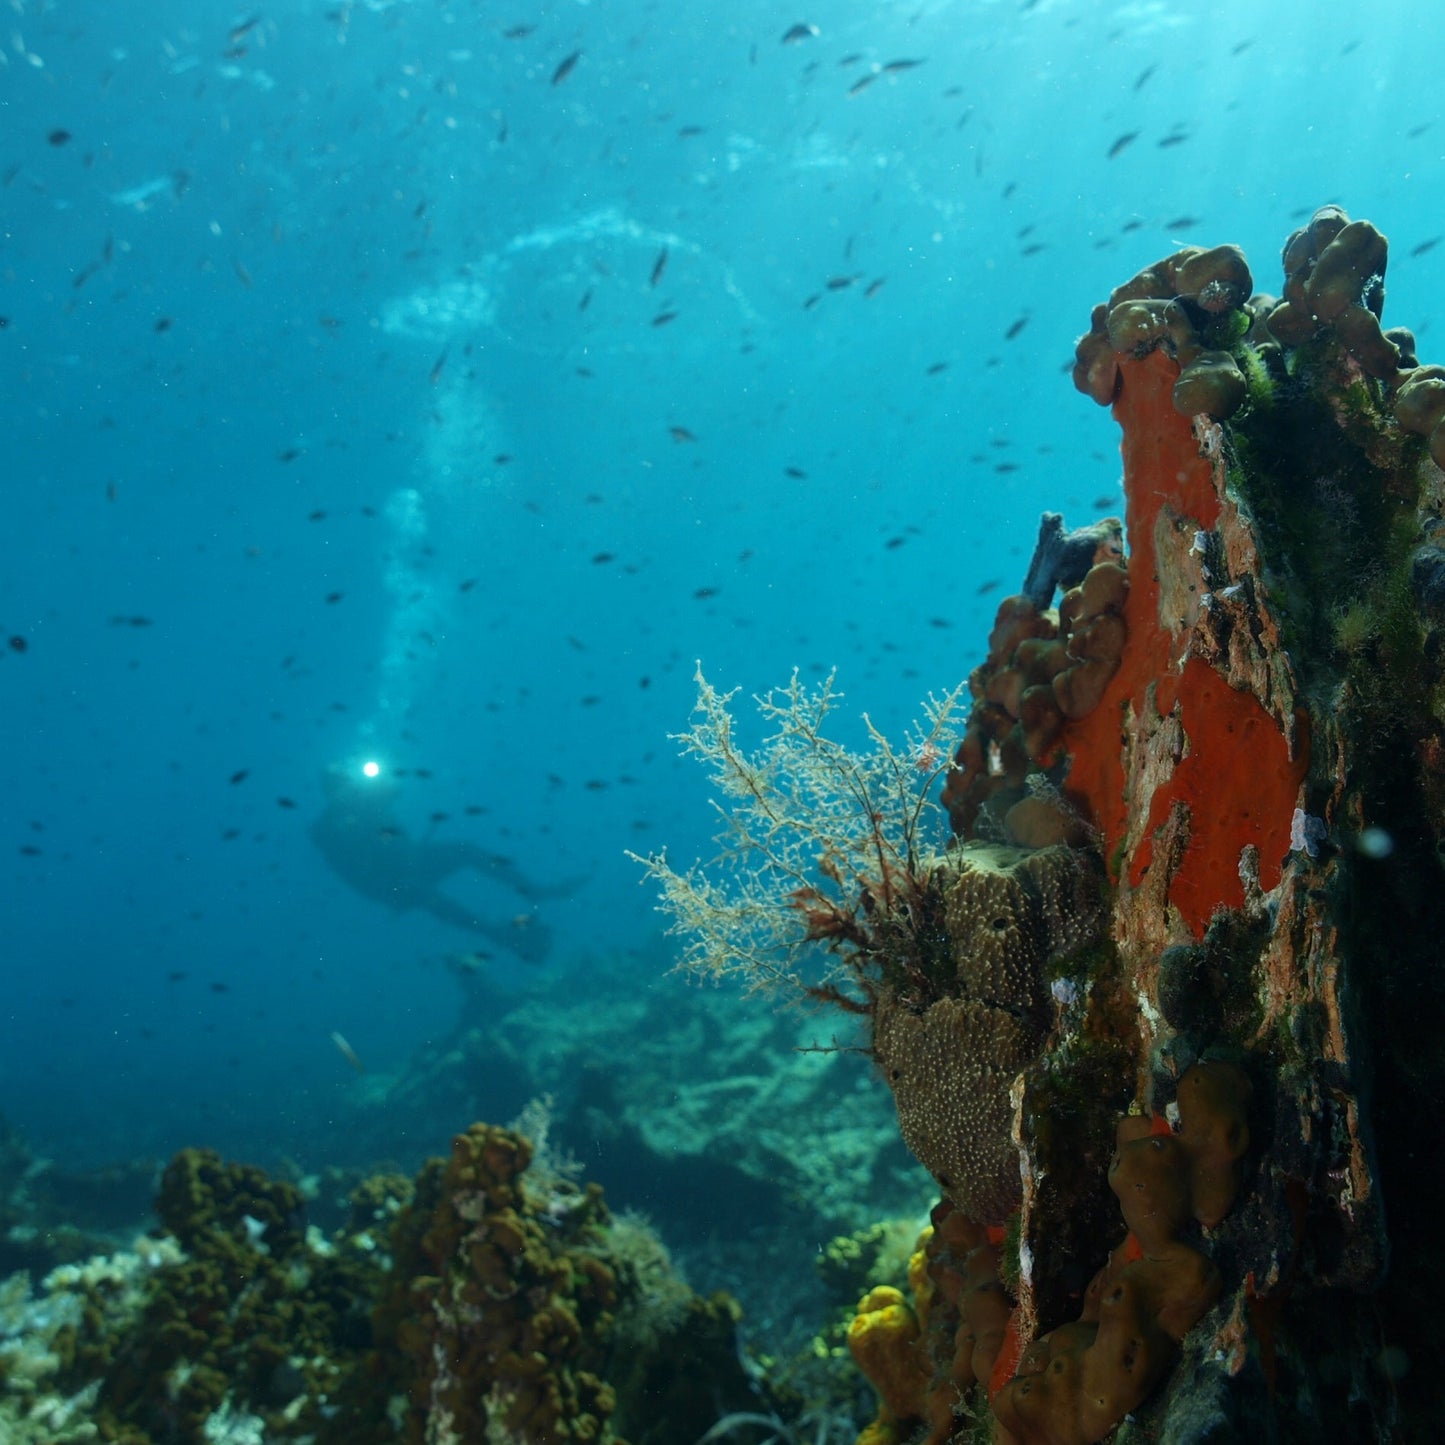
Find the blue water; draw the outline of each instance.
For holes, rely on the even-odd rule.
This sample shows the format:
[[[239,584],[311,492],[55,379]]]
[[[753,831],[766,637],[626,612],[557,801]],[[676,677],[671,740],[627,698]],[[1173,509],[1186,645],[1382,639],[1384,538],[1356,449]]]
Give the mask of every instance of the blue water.
[[[1371,12],[1311,0],[763,5],[736,0],[497,5],[284,0],[258,7],[17,1],[0,23],[1,629],[0,944],[0,1107],[39,1152],[90,1163],[199,1144],[277,1156],[327,1130],[343,1140],[360,1082],[328,1035],[341,1032],[374,1076],[396,1075],[454,1024],[460,995],[441,958],[476,941],[426,911],[396,912],[347,883],[313,844],[325,770],[378,762],[409,837],[467,842],[509,862],[446,885],[499,933],[486,944],[500,985],[584,993],[599,970],[654,986],[660,921],[625,849],[706,853],[712,828],[706,780],[667,737],[687,724],[697,657],[717,685],[753,692],[837,666],[847,705],[894,731],[978,661],[994,603],[1020,582],[1041,508],[1079,523],[1119,506],[1115,427],[1067,378],[1073,339],[1111,287],[1180,244],[1239,242],[1270,291],[1285,235],[1325,201],[1376,221],[1393,241],[1386,323],[1413,325],[1427,360],[1445,271],[1445,136],[1436,83],[1443,13],[1425,0]],[[505,946],[509,927],[552,946],[533,964]],[[438,1118],[422,1153],[470,1121]]]

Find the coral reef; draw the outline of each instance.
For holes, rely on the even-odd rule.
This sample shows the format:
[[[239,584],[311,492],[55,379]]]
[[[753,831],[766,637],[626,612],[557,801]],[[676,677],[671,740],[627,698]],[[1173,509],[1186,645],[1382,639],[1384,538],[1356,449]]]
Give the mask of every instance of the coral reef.
[[[599,1189],[557,1191],[538,1214],[527,1209],[521,1179],[531,1160],[531,1146],[523,1136],[491,1126],[477,1125],[454,1139],[450,1159],[430,1161],[418,1180],[416,1195],[398,1219],[392,1242],[398,1264],[377,1318],[381,1335],[395,1340],[408,1361],[409,1399],[402,1438],[418,1442],[483,1440],[493,1420],[516,1438],[544,1445],[567,1439],[611,1440],[615,1393],[599,1374],[606,1358],[603,1342],[618,1300],[617,1278],[600,1249],[606,1216]]]
[[[104,1439],[135,1445],[301,1440],[320,1445],[506,1439],[521,1445],[618,1440],[611,1419],[625,1421],[636,1445],[699,1437],[723,1411],[762,1398],[738,1359],[736,1305],[723,1294],[702,1300],[677,1277],[656,1235],[637,1217],[613,1222],[595,1185],[580,1188],[545,1166],[525,1182],[533,1145],[517,1132],[478,1124],[455,1140],[450,1160],[431,1160],[414,1183],[396,1175],[370,1177],[353,1190],[346,1222],[329,1237],[306,1222],[304,1197],[295,1185],[203,1150],[182,1150],[165,1170],[156,1206],[165,1232],[126,1250],[53,1270],[36,1291],[23,1273],[0,1289],[0,1435],[19,1444]]]
[[[1443,1382],[1417,1356],[1445,1283],[1412,1118],[1445,1087],[1445,981],[1435,959],[1445,920],[1445,477],[1445,368],[1420,367],[1409,331],[1382,328],[1387,241],[1374,227],[1327,206],[1285,244],[1283,298],[1259,295],[1238,248],[1188,249],[1146,268],[1095,309],[1073,372],[1079,390],[1111,409],[1123,432],[1126,556],[1102,536],[1095,554],[1047,515],[1024,593],[1001,603],[943,795],[956,841],[931,850],[915,809],[903,844],[887,819],[827,846],[834,815],[814,804],[820,869],[798,852],[771,907],[801,914],[792,968],[809,940],[847,967],[811,993],[864,1017],[870,1049],[895,1093],[904,1137],[945,1190],[913,1294],[870,1292],[855,1322],[855,1353],[883,1404],[865,1440],[963,1441],[984,1428],[1002,1445],[1101,1441],[1129,1416],[1131,1438],[1437,1439],[1445,1426]],[[1040,865],[1090,886],[1061,889],[1053,923],[1023,926],[1014,886]],[[859,803],[849,766],[833,770],[792,756],[813,787]],[[703,914],[737,906],[716,882],[677,918],[711,946]],[[752,767],[753,815],[766,814],[772,773]],[[743,828],[743,851],[771,838]],[[716,761],[718,733],[694,749]],[[736,949],[718,973],[750,965]]]

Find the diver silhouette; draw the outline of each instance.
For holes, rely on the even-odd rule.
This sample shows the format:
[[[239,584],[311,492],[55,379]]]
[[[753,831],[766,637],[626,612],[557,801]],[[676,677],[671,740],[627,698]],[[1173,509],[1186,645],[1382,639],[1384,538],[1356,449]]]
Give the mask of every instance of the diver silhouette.
[[[530,963],[540,962],[550,950],[550,931],[528,910],[506,920],[489,919],[440,890],[440,884],[455,873],[469,871],[510,889],[528,903],[566,894],[576,883],[542,886],[529,879],[511,859],[469,842],[413,838],[397,820],[394,809],[398,788],[392,780],[366,776],[360,769],[332,765],[323,771],[326,806],[307,831],[331,870],[356,893],[400,912],[419,909],[452,926],[483,937]]]

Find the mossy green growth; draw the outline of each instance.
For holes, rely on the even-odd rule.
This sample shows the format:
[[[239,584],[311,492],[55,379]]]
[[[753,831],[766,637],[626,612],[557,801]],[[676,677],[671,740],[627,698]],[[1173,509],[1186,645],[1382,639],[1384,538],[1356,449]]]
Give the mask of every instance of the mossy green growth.
[[[1388,644],[1391,687],[1406,679],[1418,656],[1420,632],[1408,586],[1410,553],[1419,540],[1420,441],[1396,427],[1384,386],[1360,372],[1326,335],[1288,352],[1288,375],[1273,386],[1270,410],[1240,414],[1227,428],[1230,485],[1247,505],[1272,563],[1264,582],[1310,705],[1332,710],[1341,672],[1359,658],[1378,676],[1380,659],[1371,654]],[[1361,676],[1362,692],[1370,691],[1370,680]]]
[[[1234,350],[1235,361],[1246,381],[1246,405],[1248,410],[1260,416],[1268,414],[1275,405],[1277,380],[1271,369],[1268,354],[1253,346],[1243,345]]]
[[[1210,318],[1201,333],[1202,344],[1209,349],[1235,352],[1241,349],[1241,344],[1253,324],[1253,316],[1243,308],[1235,308]]]
[[[1017,1299],[1019,1292],[1021,1270],[1022,1212],[1016,1210],[1007,1221],[1004,1239],[1000,1248],[998,1265],[999,1277],[1010,1296]]]

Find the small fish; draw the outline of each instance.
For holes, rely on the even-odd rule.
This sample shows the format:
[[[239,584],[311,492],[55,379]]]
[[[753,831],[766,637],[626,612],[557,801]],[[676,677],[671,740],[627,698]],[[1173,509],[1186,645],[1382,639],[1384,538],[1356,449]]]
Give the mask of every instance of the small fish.
[[[669,433],[674,442],[683,443],[697,442],[697,436],[684,426],[672,425],[669,429]]]
[[[60,147],[68,143],[72,138],[72,133],[62,128],[57,128],[50,131],[47,136],[47,141],[51,146]]]
[[[1172,231],[1190,229],[1200,224],[1199,218],[1188,216],[1182,216],[1166,222],[1164,229]]]
[[[601,565],[609,563],[615,560],[615,554],[607,551],[602,551],[593,555],[591,559],[592,564],[597,565]]]
[[[1026,327],[1030,318],[1027,314],[1020,317],[1009,326],[1004,334],[1004,340],[1011,341],[1016,339]]]
[[[664,310],[653,317],[650,323],[653,327],[660,327],[669,323],[676,319],[678,312],[671,310]]]
[[[567,78],[579,62],[583,52],[579,49],[571,53],[558,64],[551,78],[551,84],[556,87]]]
[[[851,275],[844,275],[829,277],[825,283],[826,289],[835,291],[847,288],[861,278],[856,274]]]
[[[661,280],[667,265],[669,252],[665,244],[659,252],[652,267],[649,280],[649,288],[655,288]]]
[[[228,34],[228,40],[231,45],[237,45],[259,22],[260,16],[256,14],[232,27]]]
[[[882,66],[881,73],[885,74],[896,73],[918,67],[926,63],[924,58],[903,58],[887,62]]]
[[[245,781],[249,774],[249,769],[239,769],[231,775],[228,781],[230,785],[237,785]]]
[[[1436,246],[1442,238],[1440,235],[1426,240],[1418,244],[1412,248],[1409,254],[1413,257],[1417,257],[1426,254]]]
[[[1136,92],[1140,91],[1156,71],[1158,67],[1157,63],[1149,65],[1136,79],[1132,89]]]
[[[1021,257],[1030,257],[1040,253],[1048,248],[1046,243],[1040,242],[1033,242],[1021,248],[1020,253]]]
[[[693,598],[700,600],[705,600],[713,597],[717,595],[719,589],[712,586],[706,586],[695,589]]]
[[[819,32],[818,26],[805,22],[798,22],[789,27],[781,37],[781,43],[788,45],[795,44],[817,36]]]
[[[578,304],[578,312],[585,312],[590,304],[593,293],[591,287],[584,292]]]
[[[524,38],[535,31],[535,25],[525,23],[514,25],[503,32],[503,39],[513,40]]]
[[[429,384],[433,386],[437,385],[443,373],[449,354],[449,348],[444,347],[434,363],[429,373]]]
[[[329,1035],[330,1040],[347,1063],[359,1074],[365,1074],[365,1067],[354,1049],[347,1039],[340,1032],[332,1030]]]
[[[1002,585],[1000,579],[990,579],[980,584],[976,589],[976,595],[983,596],[997,589]]]
[[[298,447],[289,447],[277,453],[277,460],[282,463],[288,463],[298,458],[302,453],[302,449]]]
[[[1189,141],[1190,137],[1186,132],[1174,131],[1160,139],[1157,143],[1158,148],[1171,148]]]
[[[888,539],[885,543],[885,549],[890,550],[894,550],[906,544],[908,538],[901,536],[895,536]]]
[[[885,284],[886,278],[878,278],[873,281],[864,289],[863,294],[864,298],[867,299],[875,295]]]
[[[949,363],[945,361],[932,363],[926,370],[926,375],[931,376],[935,376],[941,374],[948,369]]]
[[[846,93],[848,97],[853,97],[860,93],[874,81],[877,77],[874,72],[863,76],[850,87]]]
[[[237,258],[233,258],[233,268],[237,277],[245,287],[250,288],[253,284],[253,279],[248,269],[242,261]]]
[[[1138,131],[1125,133],[1117,138],[1109,148],[1106,154],[1106,159],[1114,159],[1126,149],[1139,135]]]
[[[807,479],[807,473],[802,469],[795,466],[786,466],[784,470],[785,475],[792,479],[799,480],[803,480]]]

